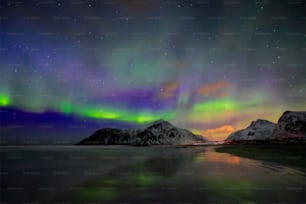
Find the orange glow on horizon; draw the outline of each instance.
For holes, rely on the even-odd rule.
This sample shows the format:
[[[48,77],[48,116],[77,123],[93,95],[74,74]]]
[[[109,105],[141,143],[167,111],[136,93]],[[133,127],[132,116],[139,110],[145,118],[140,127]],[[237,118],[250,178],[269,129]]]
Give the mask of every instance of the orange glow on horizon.
[[[226,125],[219,127],[205,130],[201,132],[202,135],[208,137],[208,139],[213,140],[223,140],[227,138],[231,133],[237,130],[233,126],[229,125]]]

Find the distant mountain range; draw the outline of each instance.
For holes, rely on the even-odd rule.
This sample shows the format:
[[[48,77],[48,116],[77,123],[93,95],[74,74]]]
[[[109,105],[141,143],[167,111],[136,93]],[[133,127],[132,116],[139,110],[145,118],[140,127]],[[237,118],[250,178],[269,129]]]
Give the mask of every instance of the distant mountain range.
[[[188,144],[207,141],[201,136],[196,135],[185,129],[179,128],[166,121],[162,120],[158,120],[151,124],[147,127],[142,129],[137,129],[131,128],[127,129],[113,128],[105,128],[98,130],[92,135],[86,138],[78,143],[80,145],[137,145],[141,146],[150,145],[175,145]]]
[[[296,140],[294,141],[301,140],[306,140],[306,112],[304,111],[296,112],[298,111],[285,111],[279,119],[277,124],[271,122],[266,120],[259,119],[253,122],[246,128],[235,132],[230,135],[225,141],[229,143],[233,142],[246,141],[277,141]]]
[[[164,120],[158,120],[149,125],[148,127],[140,129],[132,128],[104,128],[96,131],[95,133],[79,142],[78,145],[137,145],[141,146],[150,145],[182,145],[200,143],[209,142],[202,136],[196,135],[187,130],[179,128]],[[272,141],[292,141],[290,140],[299,141],[306,141],[306,112],[285,111],[279,119],[277,124],[261,119],[254,121],[246,128],[232,133],[225,141],[226,143],[245,142],[252,142],[259,141],[263,142]]]

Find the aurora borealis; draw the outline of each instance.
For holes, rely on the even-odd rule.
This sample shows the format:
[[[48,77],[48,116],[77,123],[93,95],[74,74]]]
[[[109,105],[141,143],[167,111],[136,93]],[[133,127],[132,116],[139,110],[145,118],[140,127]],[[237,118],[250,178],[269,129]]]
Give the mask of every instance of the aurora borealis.
[[[2,110],[20,110],[25,112],[41,114],[50,111],[83,121],[85,126],[89,122],[102,123],[106,121],[116,126],[127,124],[133,126],[141,125],[162,118],[178,126],[185,128],[214,140],[224,139],[230,132],[246,127],[253,119],[262,118],[275,122],[284,110],[305,110],[306,73],[305,68],[305,19],[305,1],[195,1],[123,0],[101,1],[58,1],[47,1],[1,1],[0,14],[0,105]],[[15,125],[14,117],[18,119],[18,114],[4,124]]]

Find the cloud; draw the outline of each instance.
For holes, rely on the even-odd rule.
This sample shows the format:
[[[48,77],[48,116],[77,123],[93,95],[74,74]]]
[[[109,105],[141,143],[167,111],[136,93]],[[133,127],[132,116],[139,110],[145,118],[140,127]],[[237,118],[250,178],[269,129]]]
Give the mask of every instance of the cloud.
[[[210,134],[218,133],[223,132],[230,133],[234,131],[236,129],[234,128],[230,125],[225,125],[217,128],[209,129],[208,129],[203,132],[207,133],[207,135]]]
[[[177,92],[179,85],[179,83],[175,81],[171,82],[168,82],[164,84],[159,95],[160,98],[168,98],[174,96]]]
[[[225,97],[229,95],[228,89],[232,87],[234,85],[228,81],[222,80],[224,81],[219,81],[214,83],[210,83],[204,84],[197,89],[197,94],[203,96],[210,96],[221,97]]]
[[[208,129],[207,129],[201,132],[203,136],[207,136],[208,138],[213,140],[216,139],[224,139],[230,134],[236,130],[233,126],[229,125],[224,125],[216,128]]]

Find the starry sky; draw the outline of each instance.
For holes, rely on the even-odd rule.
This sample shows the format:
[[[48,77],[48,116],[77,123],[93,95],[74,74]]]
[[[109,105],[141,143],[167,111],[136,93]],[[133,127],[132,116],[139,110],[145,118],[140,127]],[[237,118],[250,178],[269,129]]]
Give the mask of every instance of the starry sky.
[[[107,125],[119,127],[137,127],[161,118],[213,140],[222,140],[232,132],[245,127],[253,120],[261,118],[275,122],[285,110],[305,110],[306,74],[305,68],[306,50],[305,39],[306,6],[303,0],[270,1],[248,0],[244,1],[228,0],[223,1],[205,0],[192,1],[152,0],[104,0],[98,1],[76,0],[59,1],[55,0],[43,0],[41,1],[1,1],[0,12],[0,84],[1,130],[16,126],[33,129],[39,125],[51,125],[55,131],[60,124],[77,124],[94,131],[96,127],[102,128]],[[58,131],[58,135],[64,138],[65,134]],[[80,133],[78,129],[73,130]]]

